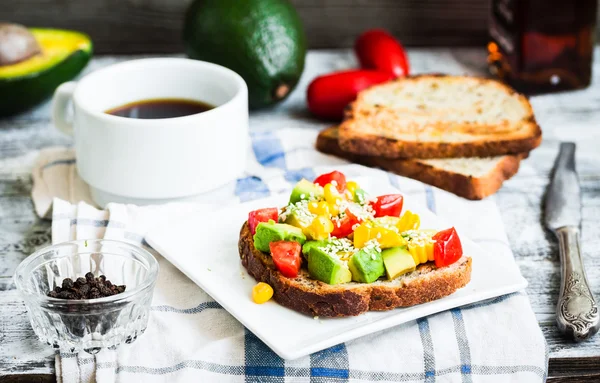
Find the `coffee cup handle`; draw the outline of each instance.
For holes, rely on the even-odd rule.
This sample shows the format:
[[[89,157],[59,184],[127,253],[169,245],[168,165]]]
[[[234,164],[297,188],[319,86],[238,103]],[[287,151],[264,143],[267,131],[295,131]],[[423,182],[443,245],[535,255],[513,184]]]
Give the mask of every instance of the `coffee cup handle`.
[[[54,93],[52,104],[52,117],[53,123],[59,131],[72,136],[74,135],[72,120],[67,118],[67,109],[72,99],[73,93],[77,84],[75,81],[72,81],[61,84]]]

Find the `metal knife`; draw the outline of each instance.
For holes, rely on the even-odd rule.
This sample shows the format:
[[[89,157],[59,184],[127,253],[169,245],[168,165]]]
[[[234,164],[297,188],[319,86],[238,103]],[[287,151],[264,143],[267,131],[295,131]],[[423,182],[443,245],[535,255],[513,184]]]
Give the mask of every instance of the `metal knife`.
[[[561,143],[560,151],[555,163],[551,182],[548,188],[545,203],[545,222],[547,227],[554,232],[558,239],[561,264],[561,288],[556,310],[557,323],[559,330],[571,337],[576,341],[581,341],[588,338],[596,333],[600,327],[600,322],[598,306],[588,284],[582,260],[580,247],[581,211],[581,192],[575,166],[575,151],[576,147],[574,143]]]

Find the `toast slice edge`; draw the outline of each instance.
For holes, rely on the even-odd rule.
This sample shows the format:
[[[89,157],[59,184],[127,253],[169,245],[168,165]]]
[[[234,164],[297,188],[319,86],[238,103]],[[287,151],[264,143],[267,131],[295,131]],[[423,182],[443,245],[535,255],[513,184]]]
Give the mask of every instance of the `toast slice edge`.
[[[523,153],[516,155],[504,155],[496,157],[496,166],[484,176],[472,176],[437,167],[426,159],[389,159],[371,156],[363,156],[343,151],[338,142],[338,128],[334,126],[324,129],[319,133],[316,143],[316,148],[321,152],[339,157],[368,166],[381,168],[399,175],[414,179],[447,191],[470,200],[480,200],[493,194],[500,189],[504,181],[512,177],[518,172],[521,160],[527,157],[529,153]],[[485,160],[480,158],[467,158],[468,161],[480,161]],[[451,159],[435,159],[435,161],[454,161]]]
[[[530,151],[541,144],[542,132],[534,117],[533,110],[527,98],[501,82],[491,79],[466,76],[456,76],[437,74],[425,74],[406,77],[392,82],[373,86],[359,93],[357,100],[350,104],[345,113],[345,119],[340,126],[340,146],[345,151],[363,155],[377,156],[389,158],[447,158],[470,157],[488,157],[507,154],[516,154]],[[469,81],[488,85],[501,91],[512,97],[517,97],[519,102],[527,112],[519,123],[519,130],[511,134],[501,135],[484,134],[471,140],[462,142],[424,141],[409,141],[388,137],[383,135],[368,133],[374,122],[372,117],[379,113],[379,108],[367,105],[365,101],[367,93],[377,91],[378,87],[389,86],[399,82],[409,82],[427,81],[433,79],[440,81]],[[474,125],[470,124],[465,128],[472,129]]]

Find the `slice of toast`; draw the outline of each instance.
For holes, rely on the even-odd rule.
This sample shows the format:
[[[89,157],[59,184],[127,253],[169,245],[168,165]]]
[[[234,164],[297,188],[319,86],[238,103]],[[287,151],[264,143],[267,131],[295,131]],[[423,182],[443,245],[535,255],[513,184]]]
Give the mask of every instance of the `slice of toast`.
[[[437,268],[430,262],[419,265],[415,271],[392,280],[379,280],[369,284],[352,282],[338,285],[330,285],[310,278],[304,265],[296,278],[285,278],[276,268],[271,257],[255,248],[252,235],[246,222],[241,228],[238,246],[242,264],[255,279],[270,284],[274,291],[274,298],[279,304],[310,316],[329,317],[355,316],[368,311],[381,311],[420,304],[438,299],[449,295],[470,282],[472,259],[465,255],[455,263],[447,267]]]
[[[319,151],[365,165],[377,167],[387,170],[399,175],[415,179],[471,200],[480,200],[494,193],[501,187],[503,182],[517,173],[521,159],[527,157],[527,153],[516,155],[507,155],[484,158],[465,158],[431,159],[424,160],[418,159],[389,159],[378,157],[357,155],[343,151],[338,143],[338,127],[330,127],[320,132],[317,139],[316,146]]]
[[[435,158],[486,157],[527,152],[541,144],[541,131],[534,117],[533,110],[527,98],[500,82],[488,79],[465,76],[433,75],[417,75],[374,86],[359,93],[356,101],[349,106],[346,120],[340,125],[339,142],[342,149],[356,154],[396,158]]]

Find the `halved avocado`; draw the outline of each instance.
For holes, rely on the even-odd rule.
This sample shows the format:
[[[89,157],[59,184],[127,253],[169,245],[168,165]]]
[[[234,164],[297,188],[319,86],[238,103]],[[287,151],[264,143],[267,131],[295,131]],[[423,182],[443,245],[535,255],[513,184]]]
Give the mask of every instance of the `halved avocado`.
[[[64,30],[29,28],[41,48],[40,53],[17,63],[0,66],[0,117],[13,115],[29,109],[48,98],[61,83],[71,80],[81,72],[91,58],[92,52],[92,42],[88,36],[80,32]]]

